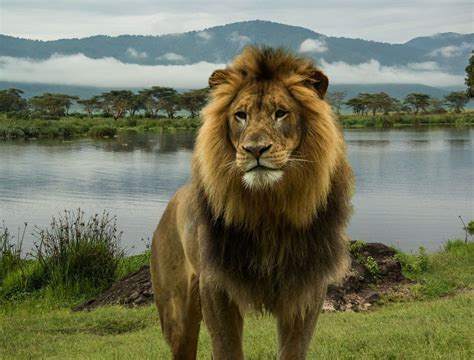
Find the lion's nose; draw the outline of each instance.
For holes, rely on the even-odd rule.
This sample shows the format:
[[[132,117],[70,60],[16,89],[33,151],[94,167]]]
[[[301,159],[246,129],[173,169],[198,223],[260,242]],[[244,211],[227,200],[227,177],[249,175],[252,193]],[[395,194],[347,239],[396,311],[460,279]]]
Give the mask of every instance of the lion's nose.
[[[269,145],[259,145],[243,146],[243,149],[248,152],[252,154],[253,154],[256,159],[259,159],[265,151],[269,150],[272,146],[272,144],[267,144]]]

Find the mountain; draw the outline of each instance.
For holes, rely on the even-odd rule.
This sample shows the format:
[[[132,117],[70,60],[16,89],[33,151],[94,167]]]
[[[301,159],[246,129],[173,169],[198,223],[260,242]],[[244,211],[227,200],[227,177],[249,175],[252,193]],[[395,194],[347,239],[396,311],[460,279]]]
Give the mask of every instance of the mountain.
[[[23,57],[34,59],[46,59],[56,54],[68,55],[80,53],[94,59],[111,57],[125,63],[149,65],[191,64],[202,61],[213,63],[224,63],[230,61],[247,44],[257,44],[286,47],[294,51],[301,51],[318,61],[334,62],[339,61],[349,64],[358,64],[367,62],[373,59],[386,66],[405,66],[415,63],[426,63],[438,65],[444,70],[454,74],[462,74],[474,44],[474,34],[443,33],[432,36],[415,38],[403,44],[393,44],[340,37],[330,37],[305,28],[258,20],[213,27],[202,31],[193,31],[180,34],[170,34],[158,36],[139,36],[125,35],[114,37],[100,35],[81,39],[65,39],[50,41],[29,40],[0,35],[0,56]]]

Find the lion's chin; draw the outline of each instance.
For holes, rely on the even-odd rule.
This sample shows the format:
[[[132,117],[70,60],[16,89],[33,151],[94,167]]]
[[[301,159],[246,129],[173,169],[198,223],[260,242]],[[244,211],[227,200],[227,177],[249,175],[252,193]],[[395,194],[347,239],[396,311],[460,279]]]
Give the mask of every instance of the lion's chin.
[[[246,172],[243,177],[243,183],[247,188],[254,189],[269,187],[273,186],[276,183],[281,179],[283,175],[283,171],[279,170],[259,169],[261,168]]]

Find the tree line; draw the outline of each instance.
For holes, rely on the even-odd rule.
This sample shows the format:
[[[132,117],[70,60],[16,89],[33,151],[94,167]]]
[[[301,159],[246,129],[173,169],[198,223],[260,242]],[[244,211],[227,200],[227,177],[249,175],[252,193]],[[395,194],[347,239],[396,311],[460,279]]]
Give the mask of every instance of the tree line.
[[[442,100],[424,93],[411,93],[405,96],[403,100],[396,99],[384,92],[376,93],[360,93],[356,96],[345,101],[346,93],[342,92],[334,92],[328,94],[328,101],[339,115],[341,109],[344,105],[351,108],[354,114],[365,115],[380,113],[387,115],[391,112],[397,112],[412,113],[416,115],[419,113],[430,113],[439,114],[447,112],[447,109],[456,113],[462,112],[469,101],[466,92],[458,91],[460,92],[452,92],[445,96]]]
[[[43,93],[26,100],[21,96],[25,93],[19,89],[0,90],[0,112],[7,113],[29,113],[40,116],[53,117],[67,116],[71,107],[76,103],[80,105],[90,118],[96,114],[117,119],[130,115],[134,116],[141,113],[150,118],[157,118],[161,112],[169,118],[174,118],[179,110],[186,110],[192,118],[196,117],[208,99],[209,88],[192,90],[181,93],[174,89],[169,87],[154,86],[139,91],[135,93],[129,90],[113,90],[105,92],[87,99],[81,99],[77,96],[62,94]]]

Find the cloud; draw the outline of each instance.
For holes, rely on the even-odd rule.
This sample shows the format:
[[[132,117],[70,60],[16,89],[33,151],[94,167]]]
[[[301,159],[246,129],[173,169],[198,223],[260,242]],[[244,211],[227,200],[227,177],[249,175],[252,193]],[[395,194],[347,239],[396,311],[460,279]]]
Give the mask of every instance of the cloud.
[[[463,42],[462,44],[458,45],[454,45],[442,47],[434,50],[429,53],[430,56],[434,57],[441,56],[445,58],[450,58],[460,56],[467,52],[468,52],[474,49],[474,43],[469,43]]]
[[[199,88],[207,86],[208,77],[215,69],[225,67],[225,64],[216,64],[201,62],[190,65],[157,65],[153,66],[123,63],[113,58],[92,59],[82,54],[68,55],[61,55],[56,54],[47,60],[37,61],[31,59],[0,56],[0,80],[4,81],[71,85],[126,88],[131,87],[146,87],[156,85],[167,86],[177,88]]]
[[[243,47],[247,44],[251,42],[251,38],[247,36],[243,35],[240,35],[236,30],[229,35],[228,40],[231,42],[236,43],[240,46],[238,47]]]
[[[140,52],[131,47],[127,49],[126,54],[131,57],[135,59],[144,59],[148,57],[148,56],[147,52]]]
[[[181,62],[186,60],[187,59],[183,56],[179,54],[171,52],[168,52],[156,58],[158,60],[165,60],[175,62]]]
[[[127,88],[132,87],[146,87],[155,85],[168,86],[176,88],[201,88],[207,85],[208,76],[216,69],[226,67],[224,63],[218,64],[203,62],[187,65],[144,65],[123,63],[113,58],[92,59],[82,54],[68,55],[61,55],[57,54],[46,60],[36,61],[31,59],[0,56],[0,80],[3,81],[109,87]],[[464,80],[462,75],[453,75],[442,71],[433,62],[417,63],[401,66],[384,66],[375,60],[355,65],[339,62],[329,63],[322,59],[321,64],[331,83],[342,84],[374,84],[381,83],[404,84],[423,84],[433,86],[445,86],[462,85]]]
[[[55,0],[1,0],[1,31],[6,34],[36,39],[52,39],[91,36],[99,34],[115,35],[126,34],[154,35],[196,30],[238,21],[262,19],[304,27],[329,35],[393,42],[404,42],[416,36],[433,34],[439,32],[453,32],[472,33],[472,2],[464,0],[438,0],[429,2],[429,7],[426,0],[384,1],[382,7],[380,0],[353,1],[345,0],[337,0],[322,2],[303,0],[294,0],[290,2],[281,0],[242,1],[228,0],[213,1],[177,0],[133,0],[77,0],[73,1]],[[424,21],[419,21],[422,13]]]
[[[212,39],[212,34],[207,31],[199,31],[201,32],[197,32],[196,35],[197,37],[206,42]]]
[[[423,84],[431,86],[447,86],[462,85],[464,80],[463,76],[450,74],[442,71],[430,62],[409,64],[405,66],[385,66],[374,60],[359,64],[353,65],[342,62],[327,63],[323,58],[320,63],[327,74],[331,82],[341,84],[374,84],[381,83],[404,84]]]
[[[304,53],[322,53],[327,51],[328,49],[327,44],[323,41],[316,39],[310,39],[308,38],[301,43],[299,48],[299,52]]]

